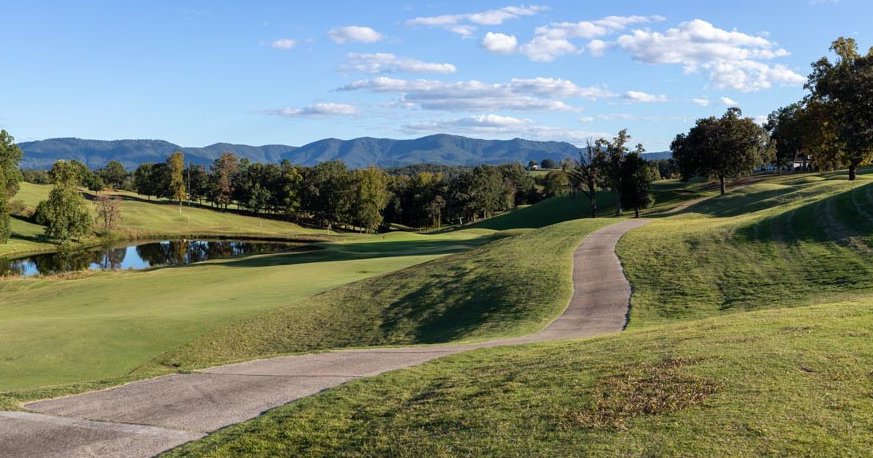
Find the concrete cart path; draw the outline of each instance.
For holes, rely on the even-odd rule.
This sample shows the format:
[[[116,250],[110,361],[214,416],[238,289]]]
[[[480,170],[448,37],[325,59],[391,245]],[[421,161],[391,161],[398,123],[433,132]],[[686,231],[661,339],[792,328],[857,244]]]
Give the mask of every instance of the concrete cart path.
[[[575,251],[573,276],[574,292],[566,310],[544,330],[528,336],[456,345],[452,344],[345,350],[307,355],[280,357],[215,367],[188,374],[176,374],[135,382],[109,389],[31,403],[24,406],[32,412],[0,412],[0,455],[37,457],[110,456],[141,457],[152,456],[226,426],[255,417],[267,410],[355,379],[420,364],[440,357],[474,349],[589,336],[621,331],[626,324],[631,290],[615,251],[616,244],[625,233],[649,222],[637,219],[623,221],[603,228],[587,236]]]

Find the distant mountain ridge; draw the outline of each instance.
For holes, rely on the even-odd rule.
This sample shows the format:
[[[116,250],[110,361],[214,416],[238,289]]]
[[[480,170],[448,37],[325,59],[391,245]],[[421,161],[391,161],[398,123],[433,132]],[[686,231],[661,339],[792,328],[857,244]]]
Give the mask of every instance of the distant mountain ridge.
[[[270,145],[256,146],[222,143],[201,147],[184,147],[162,140],[121,140],[109,141],[72,138],[57,138],[18,144],[24,153],[22,168],[47,169],[56,161],[63,159],[80,161],[92,168],[103,167],[109,160],[117,160],[130,170],[143,163],[164,161],[173,151],[183,151],[190,162],[209,166],[222,152],[230,152],[253,162],[277,163],[287,159],[296,164],[311,165],[332,160],[341,160],[354,169],[370,166],[393,167],[421,163],[431,163],[449,165],[469,165],[537,161],[548,159],[559,161],[567,157],[574,158],[578,156],[578,148],[567,142],[535,141],[517,138],[510,140],[485,140],[445,134],[437,134],[416,139],[404,140],[365,137],[345,140],[331,138],[320,140],[298,147],[283,145]]]

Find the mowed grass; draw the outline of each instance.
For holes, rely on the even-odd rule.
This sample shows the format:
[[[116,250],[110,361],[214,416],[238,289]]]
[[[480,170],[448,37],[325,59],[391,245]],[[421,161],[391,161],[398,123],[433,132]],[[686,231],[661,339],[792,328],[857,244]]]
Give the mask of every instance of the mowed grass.
[[[44,236],[44,227],[14,217],[10,219],[12,236],[6,244],[0,244],[0,257],[12,256],[18,254],[47,251],[51,251],[55,249],[55,245],[46,240]]]
[[[789,309],[768,310],[629,331],[594,339],[489,349],[452,356],[417,367],[359,380],[271,411],[258,418],[220,431],[170,452],[166,456],[593,456],[866,456],[873,447],[873,377],[873,296],[867,295],[853,301]]]
[[[246,321],[217,329],[155,360],[157,364],[173,367],[192,368],[280,354],[344,347],[433,343],[528,334],[543,328],[565,308],[572,291],[572,252],[586,235],[616,221],[602,218],[566,222],[502,239],[473,250],[449,256],[335,289],[292,304],[276,308]]]
[[[147,364],[154,358],[216,328],[348,283],[431,260],[442,255],[465,250],[491,241],[490,231],[472,230],[429,236],[401,233],[382,236],[359,237],[339,243],[322,243],[323,250],[232,259],[142,272],[112,272],[73,274],[58,278],[11,279],[0,282],[0,388],[8,399],[23,399],[35,396],[32,391],[51,386],[124,378],[136,371],[144,374],[155,369]]]
[[[873,176],[862,174],[856,182],[847,181],[844,174],[814,175],[807,174],[778,177],[751,185],[691,207],[684,214],[658,220],[628,234],[619,242],[618,251],[634,289],[630,325],[634,327],[768,307],[797,306],[851,298],[860,293],[873,292]]]

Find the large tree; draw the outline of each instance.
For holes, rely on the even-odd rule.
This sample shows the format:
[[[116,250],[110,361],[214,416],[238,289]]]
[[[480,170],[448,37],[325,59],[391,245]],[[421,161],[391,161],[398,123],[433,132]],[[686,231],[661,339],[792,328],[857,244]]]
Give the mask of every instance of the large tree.
[[[811,98],[822,103],[832,115],[835,121],[834,125],[837,138],[842,149],[842,158],[849,170],[849,180],[855,180],[858,166],[869,163],[873,157],[873,99],[873,47],[864,56],[859,53],[856,41],[851,38],[841,37],[832,43],[830,49],[838,56],[833,63],[826,56],[813,64],[813,69],[806,87],[811,90]]]
[[[342,161],[329,161],[320,163],[307,169],[304,178],[304,185],[302,191],[303,208],[311,214],[313,218],[329,229],[336,223],[347,222],[352,200],[352,175],[347,166]]]
[[[48,237],[65,242],[73,238],[79,238],[88,233],[91,223],[91,217],[83,197],[77,188],[82,179],[80,169],[73,162],[59,161],[54,164],[50,173],[54,182],[54,187],[50,192],[47,200],[40,202],[35,215],[38,223],[46,225],[45,232]]]
[[[631,138],[626,129],[622,129],[612,140],[601,138],[595,142],[595,147],[599,152],[595,157],[597,164],[594,166],[601,171],[598,176],[600,186],[607,188],[614,192],[616,196],[616,215],[622,214],[622,200],[620,194],[620,189],[622,178],[622,164],[626,156],[630,151],[628,146]],[[634,150],[641,154],[644,151],[642,145],[638,144]]]
[[[765,127],[769,132],[774,145],[775,161],[780,168],[792,164],[796,155],[809,156],[812,163],[818,170],[833,170],[845,166],[843,150],[836,132],[835,123],[832,112],[822,101],[812,97],[806,97],[804,100],[781,108],[770,114]]]
[[[802,140],[802,131],[803,105],[798,102],[778,109],[772,112],[764,126],[768,131],[774,144],[775,154],[774,162],[779,172],[792,165],[797,155],[805,150]]]
[[[725,179],[748,175],[759,165],[769,158],[769,137],[766,131],[751,118],[743,117],[740,109],[732,107],[720,118],[711,117],[699,119],[687,134],[679,134],[671,144],[673,158],[677,161],[683,180],[695,176],[702,176],[719,179],[721,195],[725,193]]]
[[[13,196],[17,193],[22,176],[18,166],[19,163],[22,158],[22,152],[14,142],[14,138],[8,134],[6,130],[0,130],[0,243],[6,243],[11,235],[9,208],[9,202]]]
[[[279,174],[276,192],[273,193],[274,206],[277,210],[289,216],[296,216],[301,207],[301,194],[303,183],[303,176],[299,167],[295,166],[289,160],[284,160],[279,167]]]
[[[353,199],[351,213],[353,224],[360,227],[369,232],[375,231],[383,223],[383,212],[389,200],[388,181],[387,176],[384,171],[373,167],[354,171],[353,176]]]
[[[628,154],[622,162],[621,166],[622,176],[619,194],[624,207],[633,209],[636,218],[639,218],[641,209],[647,208],[653,204],[654,200],[651,194],[651,183],[654,179],[653,172],[657,174],[657,169],[653,169],[648,162],[642,156],[641,152],[635,151]]]
[[[182,213],[182,201],[187,198],[185,178],[184,174],[185,170],[184,155],[181,151],[176,151],[169,156],[166,162],[169,172],[169,188],[170,196],[178,202],[179,206],[179,212]]]
[[[115,189],[119,189],[124,185],[126,180],[127,180],[128,174],[123,165],[119,162],[115,160],[110,160],[98,173],[98,174],[105,184]]]

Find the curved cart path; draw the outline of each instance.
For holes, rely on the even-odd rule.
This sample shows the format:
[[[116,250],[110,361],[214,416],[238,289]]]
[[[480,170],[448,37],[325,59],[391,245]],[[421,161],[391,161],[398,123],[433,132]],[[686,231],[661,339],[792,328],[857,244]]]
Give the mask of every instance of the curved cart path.
[[[0,412],[0,456],[110,456],[141,457],[150,456],[203,436],[220,428],[252,418],[271,408],[302,398],[355,379],[415,365],[444,356],[480,348],[591,336],[623,330],[626,323],[631,290],[615,252],[616,243],[628,231],[649,222],[637,219],[624,221],[603,228],[587,236],[574,253],[574,292],[566,310],[544,330],[529,336],[457,345],[439,345],[361,349],[274,358],[216,367],[189,374],[174,374],[132,383],[109,389],[26,404],[27,412]]]

